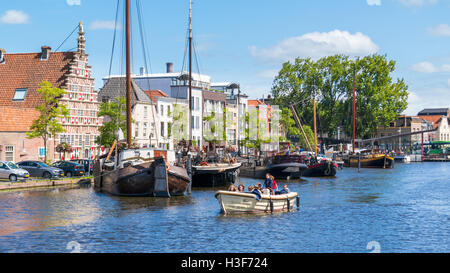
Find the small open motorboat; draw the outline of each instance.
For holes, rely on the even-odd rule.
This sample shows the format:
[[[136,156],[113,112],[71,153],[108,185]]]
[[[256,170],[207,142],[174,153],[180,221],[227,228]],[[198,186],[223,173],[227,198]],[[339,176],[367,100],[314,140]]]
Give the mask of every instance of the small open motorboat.
[[[278,212],[289,211],[293,209],[295,201],[298,208],[299,206],[299,198],[297,192],[292,192],[287,194],[277,195],[270,195],[262,194],[260,201],[258,196],[252,193],[246,193],[226,191],[216,191],[215,196],[221,206],[223,213],[228,214],[248,213],[252,214]]]

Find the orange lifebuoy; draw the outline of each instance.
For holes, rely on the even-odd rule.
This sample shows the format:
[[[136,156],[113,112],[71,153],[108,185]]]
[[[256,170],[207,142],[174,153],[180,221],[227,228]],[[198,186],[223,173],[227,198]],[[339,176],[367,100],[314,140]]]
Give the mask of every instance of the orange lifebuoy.
[[[203,162],[199,165],[202,166],[209,166],[207,162]]]

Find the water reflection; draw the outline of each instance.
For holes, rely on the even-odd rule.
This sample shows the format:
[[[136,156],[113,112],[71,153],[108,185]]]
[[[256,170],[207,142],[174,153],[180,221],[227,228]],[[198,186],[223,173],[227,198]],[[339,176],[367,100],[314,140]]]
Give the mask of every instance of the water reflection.
[[[56,227],[74,225],[95,220],[101,214],[101,209],[97,202],[93,202],[91,196],[87,195],[81,190],[76,190],[72,187],[61,187],[63,188],[32,190],[21,192],[0,193],[0,202],[2,205],[0,216],[0,236],[12,233],[24,231],[32,231],[43,230]]]

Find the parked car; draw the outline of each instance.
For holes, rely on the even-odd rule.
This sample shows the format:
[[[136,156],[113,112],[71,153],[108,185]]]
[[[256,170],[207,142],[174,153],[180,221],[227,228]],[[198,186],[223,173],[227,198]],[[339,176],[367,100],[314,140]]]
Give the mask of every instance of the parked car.
[[[0,179],[8,179],[13,182],[17,181],[19,179],[26,179],[30,177],[30,175],[28,171],[24,169],[19,168],[18,166],[11,162],[0,161]]]
[[[28,171],[30,176],[33,177],[42,177],[47,179],[54,178],[59,178],[64,176],[64,171],[61,169],[53,167],[51,167],[44,163],[39,161],[23,161],[16,164],[18,165],[18,166]]]
[[[93,160],[81,159],[74,159],[76,160],[71,160],[71,162],[75,162],[84,166],[84,169],[86,173],[91,173],[93,172],[94,162]]]
[[[79,176],[83,176],[85,173],[84,166],[75,162],[67,161],[60,161],[52,164],[52,166],[63,170],[66,177]]]

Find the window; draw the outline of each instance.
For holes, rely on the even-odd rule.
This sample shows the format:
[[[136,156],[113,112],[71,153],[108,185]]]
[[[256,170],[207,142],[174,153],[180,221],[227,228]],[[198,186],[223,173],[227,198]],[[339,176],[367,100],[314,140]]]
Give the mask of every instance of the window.
[[[45,156],[45,148],[43,147],[39,147],[38,150],[38,154],[39,158],[44,158]]]
[[[160,105],[160,116],[164,116],[164,106],[162,105]]]
[[[147,110],[148,110],[146,105],[145,107],[144,105],[144,118],[148,118],[148,114]]]
[[[161,137],[165,137],[165,126],[164,122],[161,122]]]
[[[28,89],[26,88],[22,88],[20,89],[16,89],[15,95],[14,96],[13,101],[24,101],[25,99],[26,94]]]
[[[143,126],[143,136],[146,137],[147,135],[147,123],[144,123]]]
[[[72,85],[72,91],[74,92],[78,92],[79,90],[79,86],[77,85]]]
[[[137,121],[135,124],[135,137],[139,137],[139,124]]]
[[[196,129],[200,129],[200,119],[197,115],[196,120]]]
[[[8,145],[9,146],[5,146],[5,161],[9,161],[13,162],[14,160],[14,146]]]
[[[199,106],[199,98],[197,97],[195,97],[195,110],[199,110],[200,109]]]
[[[167,114],[170,115],[171,109],[170,105],[168,105],[167,108]]]
[[[155,124],[153,121],[151,124],[150,138],[153,138],[154,136],[155,128]]]

